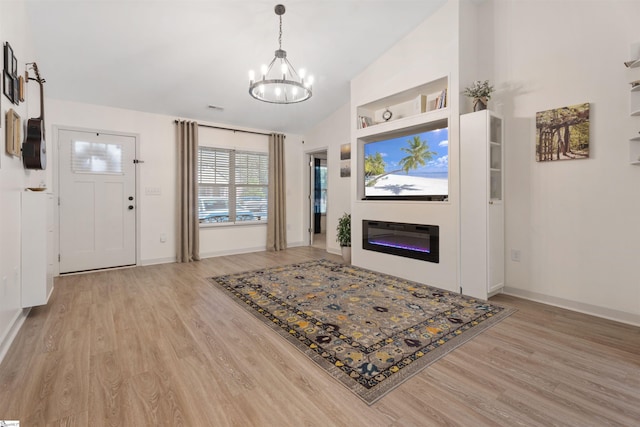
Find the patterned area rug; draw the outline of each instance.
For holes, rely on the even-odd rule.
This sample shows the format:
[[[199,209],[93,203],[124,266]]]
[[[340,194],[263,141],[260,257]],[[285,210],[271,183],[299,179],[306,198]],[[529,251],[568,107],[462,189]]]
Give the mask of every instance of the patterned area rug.
[[[383,274],[324,260],[308,262],[211,278],[212,283],[218,285],[244,307],[288,340],[368,404],[373,403],[395,387],[433,362],[515,311],[479,300]]]

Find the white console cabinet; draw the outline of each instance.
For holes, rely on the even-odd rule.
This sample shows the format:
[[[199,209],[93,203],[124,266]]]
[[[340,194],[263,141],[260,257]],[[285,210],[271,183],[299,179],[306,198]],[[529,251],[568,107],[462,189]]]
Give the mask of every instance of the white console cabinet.
[[[46,304],[53,289],[53,269],[54,257],[53,238],[54,226],[53,195],[43,192],[36,192],[26,191],[22,193],[21,202],[21,301],[22,307],[31,307]]]
[[[504,178],[503,167],[504,154],[503,149],[503,121],[500,116],[488,110],[461,115],[460,120],[461,219],[460,231],[461,239],[461,287],[464,294],[484,299],[500,291],[504,285],[504,218],[503,189]]]

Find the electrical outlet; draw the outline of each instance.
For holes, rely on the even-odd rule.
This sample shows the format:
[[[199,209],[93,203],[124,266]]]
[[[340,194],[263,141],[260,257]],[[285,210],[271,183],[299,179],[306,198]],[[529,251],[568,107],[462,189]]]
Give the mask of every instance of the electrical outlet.
[[[521,251],[516,249],[512,249],[511,252],[511,260],[515,262],[520,262],[521,260]]]
[[[161,194],[161,188],[157,187],[145,187],[145,195],[148,196],[160,196]]]
[[[161,233],[160,236],[160,242],[165,243],[166,241],[166,235],[165,233]]]

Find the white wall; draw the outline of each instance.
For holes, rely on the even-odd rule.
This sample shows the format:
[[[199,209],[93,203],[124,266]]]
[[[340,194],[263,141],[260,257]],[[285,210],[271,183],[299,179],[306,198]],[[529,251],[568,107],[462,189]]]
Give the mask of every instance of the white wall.
[[[602,0],[583,2],[525,0],[511,1],[494,1],[495,76],[498,89],[494,106],[505,115],[506,189],[506,292],[640,325],[640,281],[637,268],[640,251],[640,167],[628,165],[628,139],[640,130],[640,118],[629,118],[629,72],[622,63],[629,59],[629,43],[640,42],[640,2]],[[534,160],[536,112],[585,102],[591,103],[590,128],[590,158],[586,160],[538,163]],[[512,249],[521,251],[521,262],[511,261],[509,254]]]
[[[138,166],[139,173],[138,178],[139,258],[139,264],[150,264],[176,261],[176,168],[175,117],[66,101],[48,99],[47,121],[51,127],[63,128],[67,127],[104,130],[135,134],[139,137],[138,158],[145,162]],[[266,233],[264,224],[205,228],[201,228],[201,253],[203,257],[264,250],[266,246]],[[287,175],[287,239],[290,246],[300,245],[302,240],[302,215],[297,208],[300,202],[299,162],[301,137],[290,133],[287,137],[286,163]],[[264,146],[266,136],[257,141],[248,134],[213,130],[201,127],[199,131],[200,140],[207,144],[215,144],[217,134],[221,146],[230,147],[268,150],[268,145]],[[160,188],[160,195],[146,195],[145,188]],[[50,173],[58,168],[54,150]],[[159,240],[162,234],[166,235],[166,243]],[[50,139],[54,141],[57,135],[52,131]],[[268,131],[252,129],[261,132]]]
[[[285,163],[287,187],[286,198],[287,232],[287,243],[288,247],[301,246],[305,244],[306,234],[305,211],[300,208],[303,204],[305,192],[304,181],[302,178],[306,172],[305,165],[303,161],[304,139],[303,135],[291,134],[286,135]]]
[[[349,104],[345,104],[307,133],[304,137],[303,156],[299,161],[304,165],[307,154],[321,150],[327,150],[328,190],[326,225],[326,248],[329,253],[340,254],[340,247],[336,239],[336,230],[339,218],[343,213],[351,211],[351,180],[355,177],[340,177],[340,145],[350,143],[350,118],[349,114],[350,108]],[[306,217],[304,230],[308,228],[309,221],[308,216],[309,209],[306,196],[310,185],[309,180],[309,174],[305,173],[303,177],[303,196],[301,208]]]
[[[0,128],[0,361],[27,312],[21,309],[21,287],[20,230],[22,225],[20,218],[20,194],[26,187],[37,186],[46,178],[43,171],[28,171],[23,168],[21,159],[7,155],[5,147],[6,113],[12,107],[23,120],[40,115],[39,86],[33,82],[26,85],[27,101],[18,105],[13,104],[0,92],[0,118],[2,126]],[[28,27],[25,5],[23,1],[0,2],[0,39],[3,43],[9,41],[18,62],[19,75],[25,72],[25,63],[34,61],[33,50],[28,34]]]
[[[417,202],[365,201],[357,200],[356,180],[352,179],[352,264],[451,290],[458,290],[459,204],[459,151],[458,76],[458,1],[450,0],[416,29],[389,50],[351,82],[351,117],[352,146],[356,147],[357,106],[418,86],[445,76],[449,76],[449,202]],[[438,264],[362,250],[362,219],[438,225],[440,229],[440,263]],[[352,155],[352,175],[356,176],[358,169],[358,157],[354,151]]]
[[[200,256],[204,258],[228,254],[264,250],[266,249],[266,224],[256,224],[246,225],[215,224],[202,226],[200,234]],[[214,147],[259,152],[268,152],[268,136],[255,134],[200,127],[198,136],[200,145]]]
[[[201,227],[200,238],[200,254],[202,258],[238,253],[261,251],[266,250],[266,224],[242,224],[238,225],[217,224]],[[268,135],[262,135],[201,127],[199,131],[199,144],[214,147],[268,153]],[[296,187],[294,182],[299,180],[299,177],[294,176],[292,171],[286,171],[292,175],[288,182],[292,184],[287,186],[287,220],[289,227],[287,231],[288,246],[297,246],[301,244],[299,230],[291,230],[291,224],[299,224],[302,215],[295,209],[290,209],[289,206],[295,206],[299,199],[294,192]],[[296,156],[288,152],[298,153],[298,147],[300,143],[300,136],[289,134],[285,139],[288,163],[294,162]],[[290,167],[295,169],[295,165],[291,164]]]
[[[54,190],[57,195],[57,171],[58,165],[56,128],[75,128],[119,132],[138,135],[138,159],[145,162],[138,165],[138,190],[137,197],[139,248],[139,263],[146,264],[175,261],[176,247],[175,233],[176,229],[176,154],[174,117],[53,99],[47,99],[47,120],[52,148],[50,166],[47,171],[54,185]],[[148,187],[160,189],[160,195],[146,195],[144,190]],[[166,242],[160,242],[160,236],[163,232],[167,236]]]

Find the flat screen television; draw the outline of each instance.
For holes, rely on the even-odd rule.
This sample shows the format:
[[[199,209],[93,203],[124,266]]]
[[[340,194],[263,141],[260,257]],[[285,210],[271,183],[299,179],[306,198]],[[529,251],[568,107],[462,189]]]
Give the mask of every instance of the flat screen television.
[[[417,200],[440,201],[447,200],[448,196],[449,171],[448,128],[446,123],[440,127],[427,130],[415,130],[401,136],[395,136],[365,143],[363,153],[363,163],[364,200]]]

